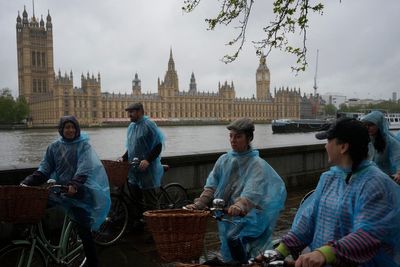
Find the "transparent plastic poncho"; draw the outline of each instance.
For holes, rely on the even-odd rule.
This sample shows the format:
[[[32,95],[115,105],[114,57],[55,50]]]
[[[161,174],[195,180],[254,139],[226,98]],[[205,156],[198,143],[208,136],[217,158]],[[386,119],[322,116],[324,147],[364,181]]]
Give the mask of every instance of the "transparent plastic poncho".
[[[205,187],[211,188],[215,189],[214,198],[223,198],[227,207],[235,203],[238,198],[244,198],[250,201],[255,206],[245,217],[232,217],[233,222],[242,223],[244,226],[239,235],[239,237],[249,241],[246,245],[247,252],[250,257],[257,256],[260,252],[267,248],[271,248],[271,236],[280,213],[284,206],[286,198],[286,190],[285,185],[282,179],[266,161],[259,157],[259,151],[251,149],[245,152],[239,153],[231,151],[221,156],[217,161],[207,180]],[[232,257],[227,244],[227,234],[233,225],[228,222],[218,222],[219,234],[221,242],[221,253],[225,262],[232,262]]]
[[[143,116],[143,118],[136,122],[131,123],[128,128],[127,135],[126,148],[128,152],[128,159],[130,163],[135,158],[141,160],[146,159],[152,149],[159,144],[163,144],[164,140],[163,135],[155,123],[146,116]],[[136,185],[143,189],[147,189],[159,187],[161,185],[161,181],[164,171],[161,162],[161,157],[159,156],[153,160],[145,171],[141,171],[135,166],[131,167],[128,175],[129,183]]]
[[[300,206],[290,231],[306,246],[313,250],[329,243],[335,245],[336,241],[339,247],[342,238],[351,233],[362,230],[383,243],[378,252],[372,259],[360,266],[400,266],[400,229],[399,225],[400,219],[400,187],[370,161],[366,160],[361,163],[357,171],[353,173],[348,184],[345,180],[347,175],[350,171],[335,166],[328,171],[322,174],[320,180],[314,193]]]
[[[361,118],[361,121],[366,122],[371,122],[377,126],[384,139],[386,143],[386,147],[382,152],[378,152],[373,145],[373,137],[369,145],[369,158],[377,164],[379,168],[387,174],[392,175],[400,170],[400,142],[395,135],[390,132],[388,123],[382,112],[377,111],[373,111]]]
[[[80,137],[72,141],[66,141],[61,137],[57,140],[49,145],[44,157],[39,166],[38,171],[42,172],[45,176],[56,180],[56,184],[66,185],[76,176],[88,176],[81,189],[83,192],[79,198],[72,196],[50,194],[50,201],[63,207],[68,212],[71,207],[79,207],[87,211],[90,215],[92,230],[97,230],[104,221],[109,211],[110,205],[110,198],[109,185],[107,175],[103,166],[97,155],[88,142],[89,139],[86,133],[81,133]],[[68,214],[73,219],[73,214]]]

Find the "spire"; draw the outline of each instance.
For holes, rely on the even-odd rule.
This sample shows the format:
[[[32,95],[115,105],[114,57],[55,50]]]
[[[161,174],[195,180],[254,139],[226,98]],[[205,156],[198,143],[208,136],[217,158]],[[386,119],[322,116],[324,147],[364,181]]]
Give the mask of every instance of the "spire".
[[[44,27],[44,24],[43,15],[41,15],[40,23],[40,27]]]
[[[175,70],[175,66],[173,58],[172,50],[172,46],[170,49],[170,56],[168,64],[168,70]]]
[[[24,7],[24,10],[22,14],[23,18],[22,19],[23,25],[27,26],[26,25],[28,24],[28,16],[25,5]]]
[[[35,18],[35,13],[34,4],[34,0],[32,0],[33,12],[33,18]]]
[[[20,13],[18,10],[17,20],[16,18],[17,23],[21,23],[21,20]]]
[[[51,22],[51,17],[48,9],[48,14],[46,18],[47,22]]]
[[[195,79],[194,72],[192,72],[190,80],[189,89],[189,93],[195,93],[197,90],[196,80]]]
[[[46,18],[46,29],[51,30],[52,26],[51,18],[49,10],[48,9],[48,14]]]
[[[26,6],[24,5],[23,17],[25,18],[29,17],[28,16],[26,9]]]

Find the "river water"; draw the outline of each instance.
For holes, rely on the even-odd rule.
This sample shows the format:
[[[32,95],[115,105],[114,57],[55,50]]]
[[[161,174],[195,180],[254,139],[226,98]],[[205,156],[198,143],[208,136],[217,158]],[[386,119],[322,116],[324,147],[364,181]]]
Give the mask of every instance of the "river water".
[[[163,156],[167,156],[226,151],[230,148],[229,139],[229,132],[224,125],[209,125],[207,126],[161,126],[160,128],[165,136],[165,146],[162,153]],[[57,129],[28,129],[26,130],[0,130],[0,167],[14,166],[33,165],[40,162],[48,145],[59,137]],[[113,128],[93,128],[81,129],[90,135],[90,142],[101,159],[114,159],[122,155],[125,151],[125,143],[127,127],[117,127]],[[253,147],[258,148],[265,148],[323,143],[315,138],[315,133],[273,134],[270,124],[257,124],[253,143]]]

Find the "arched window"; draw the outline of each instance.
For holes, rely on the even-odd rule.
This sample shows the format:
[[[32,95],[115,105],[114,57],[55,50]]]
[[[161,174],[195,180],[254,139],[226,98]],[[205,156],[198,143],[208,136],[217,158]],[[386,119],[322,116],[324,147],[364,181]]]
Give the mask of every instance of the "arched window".
[[[36,66],[36,54],[33,50],[32,52],[32,65],[35,66]]]
[[[36,93],[37,91],[37,80],[35,79],[33,79],[33,93]]]
[[[42,52],[42,66],[45,67],[46,67],[45,58],[45,54],[46,53]]]
[[[40,55],[41,57],[40,52],[38,52],[36,53],[37,59],[37,65],[40,66],[41,66]]]
[[[36,81],[38,81],[38,92],[40,92],[41,94],[42,90],[42,83],[40,79]]]

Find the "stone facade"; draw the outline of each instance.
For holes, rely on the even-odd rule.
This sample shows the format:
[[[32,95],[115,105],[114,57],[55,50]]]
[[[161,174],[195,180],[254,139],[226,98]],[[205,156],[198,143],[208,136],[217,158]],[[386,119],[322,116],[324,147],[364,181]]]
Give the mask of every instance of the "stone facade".
[[[158,79],[158,93],[141,93],[141,82],[137,73],[132,83],[132,90],[130,94],[117,94],[105,92],[101,92],[101,78],[99,73],[96,77],[92,74],[81,75],[81,88],[73,86],[73,72],[55,75],[53,63],[53,28],[50,14],[47,15],[45,24],[42,16],[39,23],[34,14],[28,21],[28,15],[25,9],[21,18],[18,12],[16,27],[17,40],[19,96],[25,96],[30,108],[30,123],[34,126],[51,126],[56,125],[60,117],[66,115],[75,115],[82,125],[89,126],[128,122],[128,118],[124,108],[130,103],[139,101],[143,103],[146,114],[155,120],[164,121],[185,120],[190,121],[203,120],[228,121],[245,116],[249,117],[258,122],[267,122],[279,118],[300,118],[300,90],[292,89],[274,89],[274,98],[270,91],[270,72],[266,64],[265,56],[261,57],[256,73],[256,97],[248,98],[237,98],[233,82],[218,83],[218,92],[198,92],[196,84],[195,76],[192,72],[188,91],[180,91],[178,75],[175,69],[175,64],[171,49],[166,73],[163,80]]]

